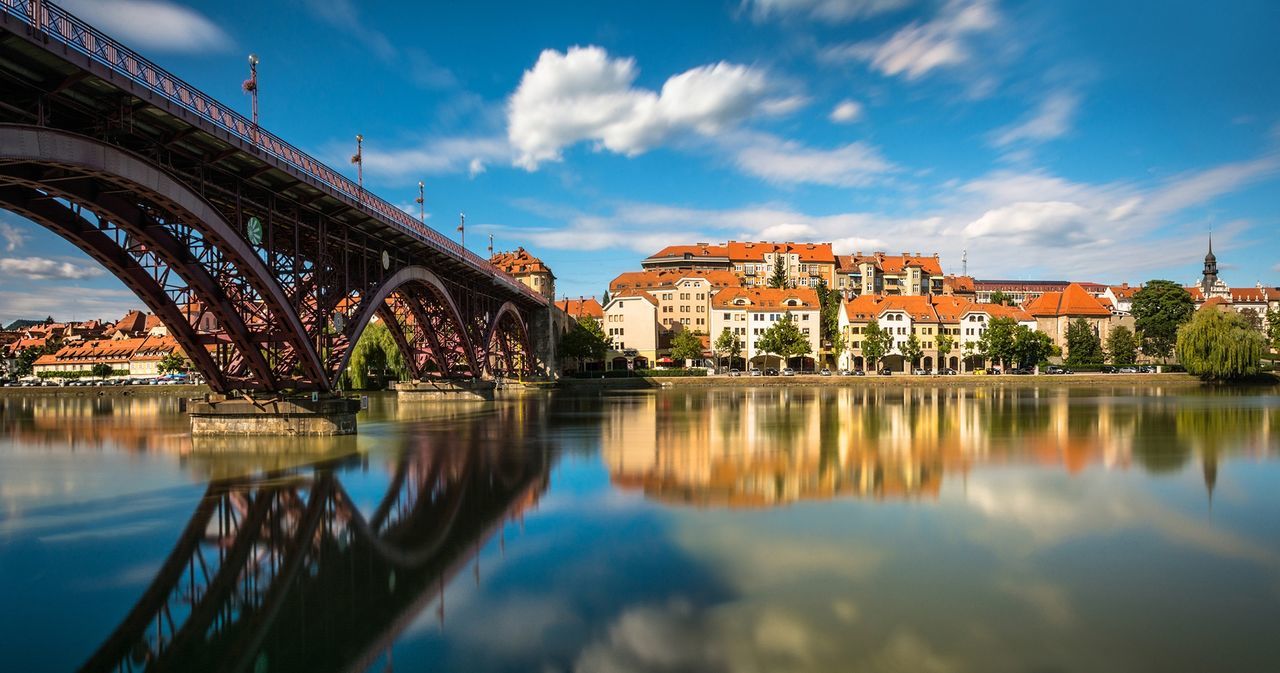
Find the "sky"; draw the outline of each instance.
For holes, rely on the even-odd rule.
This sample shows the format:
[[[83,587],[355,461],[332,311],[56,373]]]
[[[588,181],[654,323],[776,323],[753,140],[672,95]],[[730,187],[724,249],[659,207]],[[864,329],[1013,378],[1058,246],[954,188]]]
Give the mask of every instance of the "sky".
[[[1186,283],[1198,278],[1210,231],[1223,278],[1232,286],[1280,285],[1280,40],[1280,4],[1268,0],[1207,3],[1191,0],[1028,2],[994,0],[732,0],[572,3],[313,0],[63,0],[64,6],[184,79],[249,114],[247,54],[258,53],[262,125],[342,171],[353,174],[354,135],[363,134],[366,186],[416,215],[417,182],[425,181],[429,224],[454,237],[459,214],[466,213],[468,247],[483,255],[491,233],[498,251],[524,246],[553,267],[561,296],[600,295],[613,277],[667,244],[737,240],[832,241],[837,252],[939,253],[947,273],[967,272],[979,278],[1065,279],[1113,283],[1169,278]],[[0,321],[51,314],[60,319],[108,318],[140,304],[125,287],[62,239],[10,213],[0,213]]]

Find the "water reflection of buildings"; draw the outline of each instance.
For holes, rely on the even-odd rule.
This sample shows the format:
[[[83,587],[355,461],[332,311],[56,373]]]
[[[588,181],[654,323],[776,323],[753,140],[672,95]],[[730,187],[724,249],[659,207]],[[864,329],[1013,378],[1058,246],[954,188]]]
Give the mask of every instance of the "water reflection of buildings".
[[[673,392],[615,400],[607,409],[602,451],[614,483],[656,499],[700,505],[761,506],[845,496],[890,499],[937,498],[945,475],[964,477],[973,468],[996,464],[1033,464],[1060,467],[1072,473],[1094,466],[1124,469],[1135,463],[1152,472],[1180,468],[1195,455],[1201,459],[1207,489],[1213,487],[1219,456],[1227,452],[1256,455],[1273,450],[1279,416],[1271,406],[1225,411],[1210,398],[1182,392],[1178,397],[1159,389],[1118,390],[1116,397],[1072,389],[848,388],[764,388],[739,391]]]
[[[27,397],[0,398],[0,437],[25,445],[38,446],[60,446],[75,449],[108,446],[124,451],[185,453],[190,450],[191,439],[185,417],[178,412],[179,398],[166,396],[92,397]]]

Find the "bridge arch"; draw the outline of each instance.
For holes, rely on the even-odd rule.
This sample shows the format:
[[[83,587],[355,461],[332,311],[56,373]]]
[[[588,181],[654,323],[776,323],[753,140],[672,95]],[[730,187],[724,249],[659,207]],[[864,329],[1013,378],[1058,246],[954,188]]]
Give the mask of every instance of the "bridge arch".
[[[135,292],[162,321],[215,391],[309,388],[326,390],[331,387],[317,352],[291,303],[251,245],[216,209],[192,189],[146,159],[124,149],[73,133],[23,125],[0,124],[0,207],[21,214],[62,236],[99,262]]]
[[[487,329],[484,343],[485,365],[490,373],[496,375],[499,369],[499,359],[507,372],[518,372],[527,374],[532,372],[532,356],[531,343],[526,323],[513,303],[505,301],[491,317]]]
[[[432,361],[441,375],[458,374],[479,377],[483,371],[459,310],[443,281],[434,273],[422,266],[411,266],[399,270],[388,278],[370,295],[361,298],[354,315],[344,331],[346,340],[350,345],[333,364],[330,381],[335,385],[348,365],[354,345],[375,314],[390,325],[399,325],[402,329],[390,329],[416,380],[428,376],[427,364]]]

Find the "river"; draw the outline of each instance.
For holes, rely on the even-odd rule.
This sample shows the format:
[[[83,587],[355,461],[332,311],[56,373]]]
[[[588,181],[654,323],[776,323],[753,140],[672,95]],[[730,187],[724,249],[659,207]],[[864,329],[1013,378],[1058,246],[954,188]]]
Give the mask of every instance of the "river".
[[[354,438],[192,439],[174,398],[3,398],[0,409],[0,671],[114,670],[375,671],[1090,671],[1280,671],[1280,398],[1271,390],[1128,385],[1110,388],[805,388],[664,390],[591,394],[519,393],[493,401],[400,403],[375,394]]]

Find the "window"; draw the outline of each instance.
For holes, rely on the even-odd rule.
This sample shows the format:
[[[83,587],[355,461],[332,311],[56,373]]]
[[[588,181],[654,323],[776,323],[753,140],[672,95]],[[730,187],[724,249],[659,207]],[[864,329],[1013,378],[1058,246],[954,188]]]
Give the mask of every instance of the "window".
[[[697,318],[696,320],[696,324],[699,325],[705,325],[705,318]]]
[[[810,318],[810,314],[806,313],[805,313],[801,315],[801,320],[804,321],[808,321]]]
[[[806,337],[810,335],[810,329],[808,328],[802,328],[802,332]]]
[[[727,312],[725,313],[724,314],[724,319],[726,320],[730,320],[731,318],[731,314]]]

